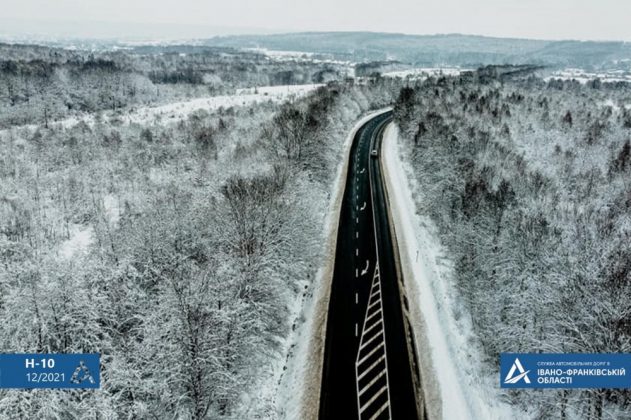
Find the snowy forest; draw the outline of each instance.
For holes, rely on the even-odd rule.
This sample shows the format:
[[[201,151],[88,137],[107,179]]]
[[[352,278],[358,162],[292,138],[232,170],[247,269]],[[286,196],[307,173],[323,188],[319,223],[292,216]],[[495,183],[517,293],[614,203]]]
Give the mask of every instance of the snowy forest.
[[[183,46],[177,47],[138,47],[127,50],[95,52],[27,45],[0,44],[0,128],[28,124],[47,124],[61,118],[106,110],[123,111],[135,106],[152,105],[204,96],[235,93],[235,89],[264,86],[322,83],[342,78],[347,70],[340,64],[308,61],[272,61],[262,54],[225,48]]]
[[[489,67],[452,77],[433,77],[402,88],[394,111],[405,141],[405,153],[420,188],[416,200],[420,214],[429,214],[440,230],[440,237],[453,261],[457,288],[469,315],[489,369],[496,366],[499,352],[631,353],[631,85],[624,83],[603,83],[596,79],[584,85],[572,80],[542,80],[523,68]],[[627,418],[631,410],[630,390],[543,390],[532,397],[533,390],[506,392],[505,398],[540,419],[586,419]]]
[[[341,160],[343,140],[357,119],[370,109],[390,104],[397,96],[402,82],[382,79],[363,84],[328,83],[301,97],[195,111],[167,120],[128,121],[120,116],[145,103],[206,93],[213,88],[207,84],[173,79],[182,65],[212,63],[224,89],[246,85],[290,83],[299,75],[310,83],[323,68],[318,64],[261,64],[257,55],[233,57],[203,53],[188,56],[113,54],[111,58],[77,58],[79,53],[22,47],[5,53],[0,80],[0,119],[4,128],[0,137],[0,352],[65,353],[100,352],[102,367],[101,392],[57,390],[1,390],[0,419],[160,418],[231,419],[276,418],[275,392],[286,356],[285,339],[300,320],[294,308],[311,292],[316,271],[322,263],[324,219],[328,210],[334,174]],[[121,110],[86,120],[85,112]],[[74,117],[54,124],[61,116]],[[286,70],[291,77],[278,79]]]

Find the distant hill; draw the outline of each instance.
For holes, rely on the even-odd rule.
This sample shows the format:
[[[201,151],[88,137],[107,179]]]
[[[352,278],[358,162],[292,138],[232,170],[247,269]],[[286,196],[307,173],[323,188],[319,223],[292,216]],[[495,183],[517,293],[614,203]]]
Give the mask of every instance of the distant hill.
[[[220,36],[203,41],[206,45],[242,48],[266,48],[272,50],[296,51],[329,54],[336,58],[356,61],[395,60],[420,66],[451,65],[475,67],[485,64],[521,64],[526,63],[564,67],[571,66],[596,69],[604,67],[610,68],[620,66],[627,71],[631,63],[624,60],[631,60],[631,44],[622,42],[560,41],[552,41],[486,37],[455,34],[443,35],[415,35],[363,32],[307,32],[297,33],[266,35]]]
[[[10,42],[20,42],[81,50],[104,51],[122,48],[140,53],[179,52],[192,53],[220,48],[264,48],[269,50],[313,53],[334,59],[368,63],[375,62],[396,62],[417,67],[456,66],[475,68],[486,65],[519,64],[542,65],[553,69],[573,67],[591,71],[606,70],[621,70],[631,73],[631,43],[617,42],[531,40],[527,39],[503,38],[456,34],[436,35],[411,35],[391,33],[363,32],[313,32],[261,35],[226,35],[207,38],[169,40],[165,31],[165,39],[152,41],[132,41],[122,38],[103,39],[49,38],[6,39]]]

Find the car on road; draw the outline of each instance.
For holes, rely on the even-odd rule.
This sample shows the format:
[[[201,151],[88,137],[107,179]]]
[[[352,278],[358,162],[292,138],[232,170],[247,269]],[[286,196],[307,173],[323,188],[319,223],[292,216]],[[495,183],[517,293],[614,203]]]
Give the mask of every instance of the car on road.
[[[378,151],[375,149],[371,151],[371,157],[375,158],[378,157]]]

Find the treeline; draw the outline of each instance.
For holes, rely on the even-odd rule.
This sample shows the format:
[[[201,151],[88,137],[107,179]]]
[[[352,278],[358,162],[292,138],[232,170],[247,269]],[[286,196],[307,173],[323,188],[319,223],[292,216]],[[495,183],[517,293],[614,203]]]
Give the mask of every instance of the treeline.
[[[271,61],[263,55],[227,49],[199,48],[186,48],[162,51],[142,48],[119,51],[91,52],[73,51],[31,46],[12,46],[1,44],[2,58],[0,62],[0,128],[26,124],[47,124],[51,121],[79,113],[123,108],[131,106],[161,103],[185,98],[234,93],[235,89],[256,86],[321,83],[341,78],[344,71],[339,65],[304,61],[296,62]]]
[[[476,334],[485,354],[489,371],[496,371],[499,352],[631,353],[631,191],[630,186],[631,86],[624,84],[605,84],[596,80],[585,85],[572,81],[551,80],[547,82],[518,73],[516,77],[499,77],[506,72],[489,68],[460,77],[432,78],[401,90],[395,109],[396,118],[405,139],[405,148],[420,187],[417,205],[436,222],[455,266],[456,285],[469,311]],[[626,418],[631,409],[631,394],[627,389],[550,390],[525,398],[526,392],[510,392],[505,396],[538,418],[583,419]]]
[[[341,161],[343,140],[355,120],[365,111],[391,102],[400,88],[396,81],[389,80],[360,87],[333,84],[298,102],[221,110],[212,114],[201,111],[168,125],[120,125],[102,120],[72,127],[14,131],[0,135],[0,352],[100,352],[102,356],[102,389],[98,392],[39,390],[17,390],[0,392],[0,418],[184,418],[207,419],[276,418],[283,407],[276,407],[273,389],[280,373],[271,368],[287,357],[280,345],[297,321],[288,314],[290,303],[309,292],[323,254],[323,226],[336,167]]]

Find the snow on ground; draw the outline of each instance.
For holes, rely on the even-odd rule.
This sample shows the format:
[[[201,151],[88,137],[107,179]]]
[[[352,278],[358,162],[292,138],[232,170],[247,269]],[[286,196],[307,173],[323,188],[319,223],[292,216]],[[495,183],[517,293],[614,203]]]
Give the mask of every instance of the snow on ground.
[[[604,82],[631,82],[631,73],[625,71],[615,70],[606,71],[598,73],[588,72],[582,69],[570,68],[554,72],[549,76],[545,77],[544,80],[548,81],[552,79],[575,80],[583,84],[595,79],[599,79]]]
[[[352,141],[357,130],[366,122],[377,115],[389,110],[389,108],[373,112],[360,120],[351,131],[345,141],[343,157],[338,168],[325,223],[326,249],[323,258],[323,264],[319,269],[312,287],[300,308],[301,312],[293,314],[294,319],[299,319],[295,330],[288,340],[292,343],[292,353],[287,362],[287,369],[282,377],[276,398],[279,417],[286,420],[303,419],[316,419],[318,414],[320,397],[321,377],[323,366],[326,326],[334,264],[339,220]]]
[[[64,259],[68,260],[81,255],[87,253],[88,247],[94,242],[94,231],[91,226],[73,225],[70,229],[70,238],[62,243],[59,252],[60,256]]]
[[[412,168],[401,159],[397,126],[390,124],[385,132],[383,145],[384,169],[401,264],[405,280],[406,292],[410,305],[410,316],[421,365],[421,373],[429,418],[441,419],[488,419],[529,418],[525,413],[518,413],[510,406],[500,401],[499,373],[483,368],[482,355],[475,342],[470,319],[463,305],[459,302],[453,281],[451,265],[436,235],[436,228],[428,217],[417,214],[413,197],[422,197],[414,180]]]
[[[243,90],[235,95],[224,95],[192,99],[187,101],[177,102],[155,107],[145,107],[129,113],[121,118],[124,122],[143,124],[150,123],[155,121],[176,120],[183,118],[195,111],[202,110],[211,111],[223,108],[246,106],[268,101],[279,102],[299,98],[316,89],[319,85],[288,85],[284,86],[263,87],[257,88],[258,93],[250,92]]]
[[[121,216],[122,211],[121,211],[119,199],[112,194],[108,194],[103,198],[103,202],[104,214],[107,221],[111,226],[117,226]]]
[[[87,254],[89,247],[94,243],[94,228],[90,225],[74,224],[69,228],[70,238],[62,243],[59,247],[58,252],[61,258],[66,260],[70,260],[81,256]],[[118,198],[111,193],[103,197],[103,206],[104,216],[107,223],[114,227],[118,226],[122,212]]]
[[[423,79],[432,76],[458,76],[463,72],[470,70],[468,69],[452,67],[446,67],[444,68],[416,68],[404,70],[388,72],[384,72],[383,76],[388,77],[410,78],[415,79]]]
[[[236,95],[224,95],[198,98],[150,107],[144,107],[122,111],[105,111],[99,115],[104,119],[118,119],[124,124],[147,124],[155,122],[175,122],[186,117],[197,110],[213,111],[223,107],[224,108],[247,106],[269,101],[278,102],[297,99],[306,95],[322,85],[316,84],[308,85],[294,85],[268,86],[237,90]],[[72,117],[51,123],[51,125],[60,128],[69,128],[81,122],[93,126],[96,121],[96,114],[91,113]],[[24,129],[32,131],[36,130],[40,125],[31,124],[23,126],[14,127],[0,132]]]

